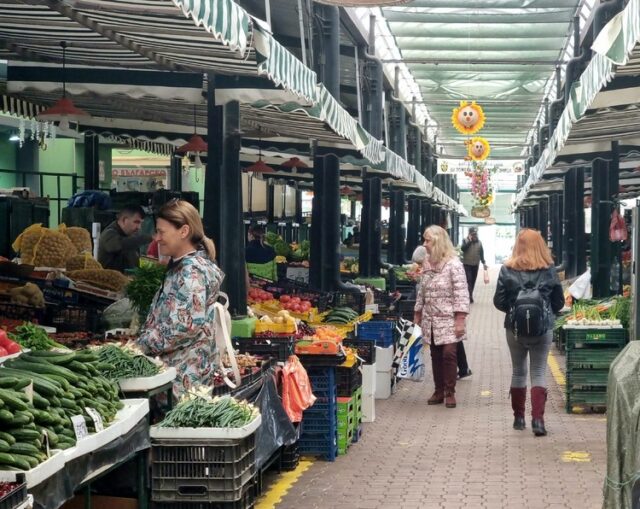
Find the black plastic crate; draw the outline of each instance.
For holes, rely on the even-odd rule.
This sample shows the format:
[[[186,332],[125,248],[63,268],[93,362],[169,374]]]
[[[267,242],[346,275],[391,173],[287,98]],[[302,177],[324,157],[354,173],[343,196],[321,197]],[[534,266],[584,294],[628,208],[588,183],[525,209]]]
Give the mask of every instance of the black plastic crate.
[[[151,449],[151,497],[153,502],[237,502],[242,500],[248,485],[255,482],[256,469],[255,456],[255,433],[241,439],[153,439]]]
[[[55,327],[58,332],[98,332],[102,329],[100,323],[102,312],[95,308],[89,307],[63,306],[49,305],[47,307],[46,319],[43,324]]]
[[[362,292],[334,292],[332,295],[331,307],[349,307],[361,315],[365,312],[366,304],[366,293]]]
[[[362,359],[364,364],[374,364],[376,361],[376,346],[374,341],[366,340],[361,340],[353,339],[349,338],[344,340],[343,343],[345,346],[356,349],[358,357]]]
[[[0,509],[14,509],[24,503],[27,497],[27,486],[24,474],[18,474],[16,477],[17,488],[12,491],[0,499]]]
[[[354,391],[362,386],[362,374],[359,368],[359,364],[357,362],[353,367],[349,368],[341,367],[336,368],[337,397],[351,397]]]
[[[266,356],[274,358],[279,361],[285,362],[294,352],[295,343],[293,336],[285,336],[279,337],[273,336],[258,336],[251,338],[232,338],[234,349],[239,351],[239,353],[248,353],[254,355]]]
[[[0,317],[15,320],[22,320],[42,324],[46,316],[46,308],[38,308],[31,306],[15,304],[4,301],[0,301]]]
[[[256,475],[256,480],[245,485],[242,490],[240,500],[229,502],[170,502],[166,503],[162,502],[154,502],[153,507],[157,509],[250,509],[254,507],[256,499],[258,495],[258,480]]]
[[[300,451],[298,442],[296,441],[295,443],[290,445],[281,447],[280,456],[280,471],[291,471],[296,469],[299,463],[300,457]]]

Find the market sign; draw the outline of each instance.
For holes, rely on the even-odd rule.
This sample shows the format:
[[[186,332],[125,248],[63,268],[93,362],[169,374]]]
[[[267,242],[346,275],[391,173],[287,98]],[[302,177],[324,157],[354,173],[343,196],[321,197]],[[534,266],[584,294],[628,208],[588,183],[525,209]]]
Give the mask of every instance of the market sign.
[[[500,160],[490,159],[483,163],[491,173],[508,173],[518,175],[524,175],[524,162],[521,160]],[[462,159],[447,159],[439,158],[437,162],[437,172],[440,174],[465,174],[473,169],[472,162]]]
[[[166,168],[112,168],[112,177],[152,177],[167,178],[168,174]]]

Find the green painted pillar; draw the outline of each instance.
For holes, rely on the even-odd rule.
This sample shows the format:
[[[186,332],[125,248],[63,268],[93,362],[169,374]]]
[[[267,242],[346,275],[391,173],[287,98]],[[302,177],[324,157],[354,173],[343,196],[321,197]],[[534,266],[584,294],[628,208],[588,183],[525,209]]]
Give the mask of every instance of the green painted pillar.
[[[601,298],[611,295],[610,280],[611,276],[612,248],[608,235],[612,206],[612,195],[610,185],[611,181],[609,163],[602,160],[595,160],[592,164],[592,207],[591,230],[591,279],[593,287],[593,298]]]

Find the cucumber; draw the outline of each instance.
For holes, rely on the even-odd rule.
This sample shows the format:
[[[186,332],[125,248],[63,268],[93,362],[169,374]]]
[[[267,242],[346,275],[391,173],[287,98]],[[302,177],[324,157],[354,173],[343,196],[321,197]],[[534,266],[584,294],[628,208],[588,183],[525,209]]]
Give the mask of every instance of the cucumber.
[[[10,434],[3,431],[0,431],[0,440],[3,440],[11,445],[16,442],[16,439]]]
[[[17,413],[14,414],[14,417],[10,424],[13,426],[24,426],[29,424],[33,421],[33,417],[31,414],[27,415],[26,413],[21,413],[21,414],[17,412]],[[30,418],[29,415],[30,415],[32,416]]]
[[[63,408],[70,409],[74,409],[76,408],[76,404],[74,400],[66,398],[61,398],[61,405]]]
[[[48,428],[43,428],[43,429],[47,434],[49,441],[49,443],[50,447],[55,448],[58,444],[60,440],[57,433],[55,433],[52,429]]]
[[[23,389],[31,384],[32,382],[31,380],[27,378],[22,378],[24,379],[18,379],[14,385],[13,388],[15,390],[19,390]]]
[[[38,430],[22,429],[16,428],[7,432],[12,435],[17,442],[33,442],[41,440],[41,434]]]
[[[80,373],[87,375],[91,372],[90,371],[87,364],[82,363],[74,360],[68,364],[68,368]]]
[[[9,424],[13,422],[14,416],[9,410],[3,408],[1,409],[0,410],[0,423],[5,424]]]
[[[62,392],[59,384],[51,379],[38,374],[12,369],[4,366],[0,371],[0,379],[3,378],[3,374],[19,378],[26,378],[32,380],[34,384],[34,389],[44,396],[47,397],[53,396]]]
[[[39,448],[29,443],[23,442],[17,442],[11,446],[11,454],[22,454],[30,456],[34,456],[39,454],[41,452]]]
[[[17,468],[21,470],[30,470],[31,468],[30,463],[7,453],[0,453],[0,465],[7,465],[13,469]]]
[[[46,361],[40,359],[28,361],[19,358],[11,361],[9,367],[31,371],[41,374],[59,376],[64,378],[70,382],[78,382],[78,376],[70,370],[66,368],[52,364]]]
[[[49,401],[45,398],[41,396],[38,392],[34,391],[33,394],[33,406],[38,409],[42,410],[46,410],[49,406]]]
[[[30,455],[29,455],[13,453],[11,454],[14,458],[14,460],[22,460],[29,464],[31,470],[32,467],[33,468],[37,467],[40,462],[39,459]]]
[[[0,388],[12,388],[18,383],[19,379],[15,377],[11,376],[6,376],[8,377],[0,377]]]
[[[19,397],[14,391],[10,391],[5,389],[0,389],[0,399],[2,399],[7,407],[13,410],[26,410],[29,408],[27,404],[19,398]]]
[[[41,410],[34,409],[32,412],[34,414],[34,418],[36,423],[42,425],[54,425],[60,422],[60,420],[58,416],[48,412]]]
[[[11,446],[7,441],[0,439],[0,453],[5,452],[10,452],[11,448]]]
[[[55,365],[67,364],[71,362],[75,359],[76,355],[74,352],[67,353],[51,352],[47,352],[43,355],[40,353],[32,352],[26,353],[28,354],[23,354],[20,358],[23,360],[30,362],[46,362]]]

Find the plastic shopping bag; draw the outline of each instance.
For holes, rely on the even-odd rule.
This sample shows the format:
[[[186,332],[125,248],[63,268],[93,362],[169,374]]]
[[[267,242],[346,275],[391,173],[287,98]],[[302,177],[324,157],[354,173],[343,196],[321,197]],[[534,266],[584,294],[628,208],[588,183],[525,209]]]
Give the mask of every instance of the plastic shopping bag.
[[[569,287],[569,292],[573,298],[578,299],[590,299],[592,295],[591,288],[591,276],[590,269],[587,269],[587,271],[577,278],[575,282]]]
[[[489,273],[487,269],[484,269],[483,277],[484,279],[484,284],[489,284],[490,280]]]
[[[620,214],[617,208],[612,211],[612,213],[610,225],[609,230],[610,241],[614,242],[621,241],[626,241],[628,237],[627,229],[626,224],[624,218]]]
[[[400,340],[394,358],[394,365],[397,370],[397,376],[404,379],[419,382],[424,380],[425,372],[425,365],[423,361],[423,345],[421,328],[417,325],[407,320],[401,319],[398,326],[400,331]]]
[[[314,404],[316,399],[312,392],[311,384],[306,371],[297,356],[291,355],[285,365],[283,371],[283,387],[282,404],[292,423],[300,422],[302,419],[302,412]]]

